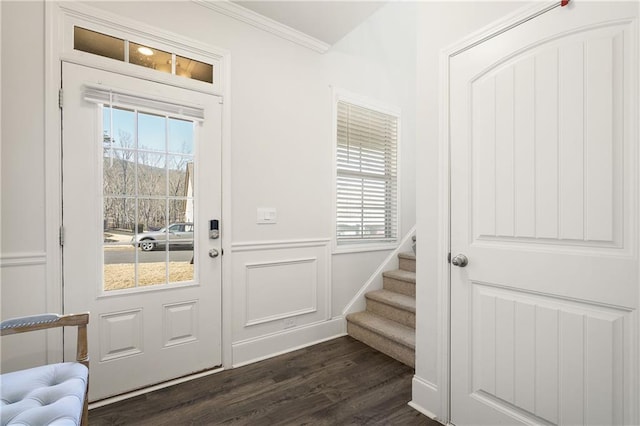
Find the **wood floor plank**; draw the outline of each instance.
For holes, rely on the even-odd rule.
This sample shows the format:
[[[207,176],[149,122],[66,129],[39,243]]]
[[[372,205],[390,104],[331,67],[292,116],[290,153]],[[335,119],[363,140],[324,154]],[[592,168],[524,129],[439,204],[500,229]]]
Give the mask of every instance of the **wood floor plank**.
[[[440,425],[407,406],[411,398],[411,383],[413,369],[351,338],[346,336],[246,366],[214,374],[89,411],[89,418],[91,426],[122,425],[261,425],[422,425],[435,426]]]

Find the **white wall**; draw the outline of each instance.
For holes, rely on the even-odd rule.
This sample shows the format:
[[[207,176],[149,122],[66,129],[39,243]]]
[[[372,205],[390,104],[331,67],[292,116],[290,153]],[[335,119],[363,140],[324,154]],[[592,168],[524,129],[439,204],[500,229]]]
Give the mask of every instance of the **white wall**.
[[[44,78],[42,73],[44,68],[44,5],[37,2],[0,2],[1,11],[1,55],[1,104],[2,120],[0,153],[1,191],[0,289],[1,293],[0,310],[3,318],[34,312],[47,312],[45,233],[44,126]],[[2,363],[9,363],[17,368],[42,362],[46,358],[44,332],[39,336],[12,336],[2,339]]]
[[[324,55],[329,65],[328,84],[359,94],[364,94],[400,107],[402,111],[401,124],[402,144],[400,148],[401,176],[401,224],[400,237],[404,236],[415,223],[416,164],[415,160],[416,92],[416,36],[417,24],[416,15],[417,5],[413,3],[390,3],[382,8],[336,44]],[[382,252],[333,255],[333,315],[339,315],[350,300],[390,252]]]
[[[441,388],[444,378],[438,375],[439,355],[442,349],[438,345],[440,335],[437,272],[444,259],[438,259],[438,215],[440,207],[438,201],[440,185],[439,178],[439,127],[440,123],[439,106],[440,86],[439,63],[441,50],[527,4],[522,2],[426,2],[420,4],[417,13],[419,22],[417,44],[417,121],[416,132],[417,180],[418,184],[416,200],[417,208],[417,301],[416,370],[413,392],[413,404],[445,420],[446,414],[441,406]]]
[[[317,256],[319,268],[332,267],[327,274],[316,276],[319,294],[331,295],[326,305],[318,306],[318,312],[296,317],[297,339],[294,343],[281,339],[274,345],[255,345],[256,353],[242,351],[242,362],[323,338],[322,333],[305,332],[313,325],[339,315],[388,252],[332,255],[328,250],[331,234],[332,86],[400,106],[403,112],[401,159],[401,236],[415,223],[415,5],[390,4],[377,12],[366,22],[323,55],[190,2],[153,2],[135,2],[88,2],[87,5],[230,51],[230,98],[225,100],[225,107],[230,108],[231,164],[224,165],[231,170],[231,234],[222,237],[230,239],[232,288],[236,295],[243,294],[249,284],[245,281],[246,264],[291,259],[291,251],[300,240],[311,240],[310,256]],[[2,241],[2,317],[46,311],[47,299],[44,282],[46,251],[43,236],[55,237],[57,229],[45,229],[44,118],[44,6],[42,2],[2,2]],[[244,345],[278,333],[292,333],[281,320],[248,327],[239,314],[246,302],[236,296],[229,302],[233,310],[232,341]],[[278,223],[274,225],[256,225],[256,207],[277,207]],[[5,266],[5,259],[19,258],[13,263],[22,263],[28,253],[38,253],[40,265]],[[20,287],[10,287],[10,282],[20,282]],[[29,55],[23,53],[23,46],[29,46]],[[24,288],[28,288],[30,297],[25,297]]]

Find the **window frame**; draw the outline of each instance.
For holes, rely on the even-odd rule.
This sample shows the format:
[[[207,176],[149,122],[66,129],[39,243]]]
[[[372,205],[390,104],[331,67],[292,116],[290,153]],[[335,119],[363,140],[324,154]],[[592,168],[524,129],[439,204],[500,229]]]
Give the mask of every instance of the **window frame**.
[[[332,254],[350,253],[374,251],[393,250],[397,248],[400,241],[401,219],[401,134],[402,123],[401,109],[394,105],[350,92],[339,88],[333,88],[332,105],[332,132],[331,136],[332,164],[332,186],[331,190],[332,198]],[[338,128],[338,102],[343,102],[396,117],[397,122],[396,145],[396,208],[395,239],[386,241],[374,239],[339,243],[337,235],[337,196],[338,156],[337,132]]]
[[[100,219],[101,224],[104,220],[104,204],[106,198],[135,199],[135,224],[139,223],[138,206],[139,200],[161,200],[165,202],[178,201],[185,201],[193,206],[195,202],[195,196],[173,197],[167,193],[166,195],[147,195],[138,193],[139,166],[138,157],[139,152],[150,153],[156,155],[189,157],[195,162],[200,138],[200,119],[196,117],[187,118],[171,112],[173,103],[167,103],[167,110],[160,108],[145,108],[144,104],[149,98],[139,98],[134,94],[130,94],[132,102],[120,104],[116,102],[112,104],[106,104],[95,97],[95,88],[89,85],[84,85],[84,100],[96,106],[96,118],[102,125],[100,135],[104,135],[105,126],[104,115],[104,108],[118,108],[133,113],[135,122],[134,127],[136,133],[133,146],[126,149],[118,148],[113,149],[135,153],[134,158],[134,183],[133,194],[106,194],[103,189],[104,179],[104,158],[103,148],[98,150],[98,171],[101,175],[100,198],[102,203]],[[173,250],[170,246],[186,239],[182,237],[172,237],[172,235],[186,232],[186,221],[173,221],[169,219],[168,210],[166,210],[165,225],[161,227],[164,236],[157,238],[158,244],[164,245],[164,254],[165,282],[152,283],[145,285],[140,283],[139,262],[139,242],[125,242],[118,244],[106,244],[101,241],[99,250],[105,253],[105,248],[111,245],[116,247],[121,246],[128,247],[133,243],[135,256],[132,264],[134,268],[134,279],[133,286],[129,287],[110,289],[106,288],[106,277],[105,264],[101,255],[102,266],[99,283],[98,298],[118,297],[124,294],[138,294],[176,288],[181,288],[197,286],[200,279],[198,272],[194,269],[190,279],[182,281],[171,281],[169,253]],[[139,130],[138,122],[140,113],[163,118],[165,129],[165,146],[164,151],[152,151],[138,146]],[[168,150],[168,142],[169,136],[166,122],[171,119],[188,120],[194,126],[193,137],[193,149],[191,154],[172,152]],[[196,240],[192,237],[193,249],[194,254],[196,249]],[[137,230],[133,233],[133,238],[137,239],[140,234]],[[164,167],[166,173],[169,167],[167,162]],[[103,91],[112,91],[106,85]]]

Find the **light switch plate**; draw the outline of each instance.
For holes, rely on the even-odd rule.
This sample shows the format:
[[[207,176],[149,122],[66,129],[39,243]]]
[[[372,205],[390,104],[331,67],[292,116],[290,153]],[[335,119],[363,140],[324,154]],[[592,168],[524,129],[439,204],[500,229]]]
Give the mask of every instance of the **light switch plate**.
[[[273,224],[277,223],[277,213],[276,208],[259,207],[257,210],[257,224]]]

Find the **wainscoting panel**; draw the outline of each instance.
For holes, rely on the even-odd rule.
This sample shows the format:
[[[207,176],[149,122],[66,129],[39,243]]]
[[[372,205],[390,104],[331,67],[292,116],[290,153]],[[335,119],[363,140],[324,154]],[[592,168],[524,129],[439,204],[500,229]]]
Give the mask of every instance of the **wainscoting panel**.
[[[329,337],[310,329],[331,319],[331,306],[330,239],[322,240],[300,240],[232,244],[233,332],[232,340],[234,350],[241,360],[234,355],[234,364],[260,358],[264,358],[289,349],[287,340],[278,337],[297,329],[295,346],[304,346],[307,340],[316,341]],[[330,331],[333,337],[335,327],[322,328]]]
[[[48,312],[46,285],[46,255],[42,253],[25,253],[7,254],[3,253],[1,257],[0,278],[1,283],[0,311],[2,319]],[[26,333],[3,337],[0,347],[1,371],[6,372],[29,368],[47,363],[47,340],[50,340],[50,348],[58,348],[62,339],[60,329],[48,332]],[[61,361],[62,355],[60,350],[59,357],[56,361]]]
[[[318,259],[314,257],[301,259],[291,259],[250,264],[245,264],[246,311],[246,327],[268,322],[310,313],[317,311],[317,267]]]

